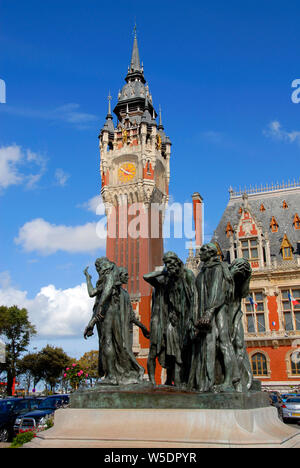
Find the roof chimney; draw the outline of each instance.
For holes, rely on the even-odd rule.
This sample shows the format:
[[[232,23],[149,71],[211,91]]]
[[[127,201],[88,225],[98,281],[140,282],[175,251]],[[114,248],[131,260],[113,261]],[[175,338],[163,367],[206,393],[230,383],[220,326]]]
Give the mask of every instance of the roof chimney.
[[[193,204],[193,213],[195,228],[195,237],[196,249],[202,246],[203,244],[203,235],[204,237],[203,228],[203,199],[199,193],[195,192],[192,196]]]

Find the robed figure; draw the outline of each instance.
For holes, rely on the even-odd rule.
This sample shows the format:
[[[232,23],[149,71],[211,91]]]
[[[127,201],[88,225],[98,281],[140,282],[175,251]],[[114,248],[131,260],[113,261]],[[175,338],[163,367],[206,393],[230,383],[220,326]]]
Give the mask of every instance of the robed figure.
[[[98,371],[103,383],[113,385],[137,383],[143,380],[143,374],[128,344],[128,332],[126,327],[124,310],[127,306],[121,295],[121,284],[118,267],[113,262],[109,261],[105,256],[96,260],[95,266],[99,276],[95,289],[92,285],[91,278],[86,268],[84,272],[87,282],[88,292],[91,297],[95,297],[95,301],[92,317],[84,333],[85,338],[92,336],[94,327],[96,324],[99,340],[99,360]]]
[[[250,282],[252,271],[250,264],[246,259],[238,258],[233,261],[229,267],[234,283],[234,293],[233,300],[230,305],[230,322],[231,326],[230,333],[231,339],[236,356],[240,375],[240,386],[243,391],[247,391],[251,389],[253,381],[253,374],[245,343],[243,321],[243,314],[241,304],[243,298],[249,296]]]
[[[228,392],[236,391],[236,386],[240,381],[240,377],[237,360],[231,339],[230,306],[234,297],[234,282],[229,270],[228,265],[220,260],[215,244],[210,243],[202,246],[200,250],[200,258],[202,262],[202,267],[196,279],[196,286],[198,294],[198,311],[195,322],[195,335],[191,368],[189,379],[189,388],[205,392],[215,391]]]
[[[155,385],[155,377],[156,357],[161,366],[166,369],[167,373],[166,385],[171,385],[180,386],[186,384],[189,375],[191,342],[192,318],[195,305],[196,294],[194,273],[184,267],[183,263],[174,252],[168,252],[163,256],[164,268],[144,275],[144,279],[153,286],[151,319],[150,324],[150,347],[147,365],[149,378],[151,382]]]

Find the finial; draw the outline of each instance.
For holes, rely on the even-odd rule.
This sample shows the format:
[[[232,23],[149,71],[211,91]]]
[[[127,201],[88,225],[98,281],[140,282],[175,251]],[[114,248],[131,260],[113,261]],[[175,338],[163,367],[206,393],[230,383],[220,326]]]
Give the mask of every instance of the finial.
[[[111,115],[111,103],[112,97],[110,93],[110,89],[109,92],[107,99],[108,99],[108,115]]]
[[[162,129],[163,130],[164,126],[163,128],[162,119],[161,105],[159,105],[159,124],[158,129]]]

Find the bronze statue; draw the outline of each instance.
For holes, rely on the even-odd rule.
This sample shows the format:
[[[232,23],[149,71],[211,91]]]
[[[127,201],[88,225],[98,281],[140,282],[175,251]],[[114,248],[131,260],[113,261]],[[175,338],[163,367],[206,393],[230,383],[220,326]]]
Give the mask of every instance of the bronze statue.
[[[244,334],[244,330],[242,318],[243,314],[241,308],[241,300],[249,295],[249,288],[252,271],[250,264],[246,259],[238,258],[231,263],[229,269],[234,281],[234,297],[230,307],[230,317],[231,329],[230,333],[236,356],[241,379],[240,384],[242,391],[249,391],[253,382],[253,375],[251,366],[245,343]]]
[[[240,376],[236,357],[230,334],[230,322],[229,309],[234,299],[234,283],[233,278],[226,263],[220,260],[216,246],[212,242],[202,246],[200,250],[200,258],[203,263],[196,280],[196,285],[198,293],[198,317],[194,324],[196,329],[196,336],[189,380],[189,387],[200,391],[231,392],[239,390]],[[218,370],[216,362],[220,362],[222,381],[217,379]]]
[[[144,371],[137,362],[128,343],[128,330],[126,327],[125,310],[128,305],[124,300],[118,268],[113,262],[109,261],[105,256],[96,260],[95,265],[99,278],[95,288],[92,286],[91,277],[88,272],[88,267],[84,271],[87,282],[87,286],[90,297],[96,297],[92,317],[84,332],[84,338],[92,336],[95,324],[97,328],[99,340],[99,377],[104,378],[101,383],[112,385],[128,384],[142,382]]]
[[[220,260],[216,245],[209,243],[201,246],[200,253],[202,267],[196,279],[191,271],[185,268],[183,263],[174,252],[168,252],[163,255],[164,268],[145,274],[144,278],[153,288],[150,333],[135,315],[128,292],[122,285],[128,284],[128,273],[126,268],[117,266],[105,257],[99,258],[94,262],[99,278],[94,289],[87,267],[84,271],[89,295],[96,298],[92,317],[84,332],[84,338],[90,337],[96,324],[99,340],[99,377],[104,378],[101,383],[113,385],[122,385],[143,382],[144,369],[137,361],[132,351],[133,339],[133,324],[139,327],[146,338],[150,338],[150,346],[147,367],[150,382],[155,385],[156,358],[167,373],[166,385],[172,385],[204,392],[236,392],[249,391],[254,380],[245,344],[242,320],[241,300],[249,294],[249,285],[252,271],[249,262],[243,259],[237,259],[230,265]]]
[[[148,373],[150,381],[155,385],[155,379],[156,357],[162,367],[167,370],[167,378],[165,384],[179,386],[186,384],[189,373],[190,357],[189,353],[191,332],[192,328],[192,316],[196,297],[195,278],[192,272],[184,267],[183,263],[174,252],[168,252],[163,256],[164,269],[144,275],[144,279],[153,286],[152,306],[150,328],[150,347],[147,365]]]
[[[135,314],[131,303],[130,296],[127,290],[121,287],[121,302],[120,306],[124,319],[126,334],[126,347],[131,350],[133,345],[133,324],[140,328],[144,336],[148,339],[150,338],[150,333],[146,326],[140,322],[137,318]],[[120,281],[122,285],[128,283],[129,278],[127,269],[124,267],[119,267],[119,271]]]

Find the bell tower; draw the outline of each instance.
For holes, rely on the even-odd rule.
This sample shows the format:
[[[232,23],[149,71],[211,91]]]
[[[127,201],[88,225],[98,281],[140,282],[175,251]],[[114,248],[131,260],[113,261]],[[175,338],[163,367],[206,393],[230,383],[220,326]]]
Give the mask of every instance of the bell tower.
[[[143,275],[151,271],[162,264],[163,248],[163,238],[162,231],[164,211],[168,201],[170,170],[171,141],[165,133],[160,110],[158,115],[154,107],[152,96],[144,76],[143,66],[140,61],[137,38],[135,33],[130,64],[125,79],[125,84],[118,94],[118,100],[113,110],[117,121],[114,125],[111,109],[111,95],[108,96],[108,111],[105,122],[99,136],[101,163],[100,168],[102,185],[101,193],[106,209],[108,231],[106,249],[106,256],[120,266],[126,267],[129,274],[128,289],[136,314],[145,325],[149,327],[151,298],[151,288],[143,279]],[[140,361],[145,367],[149,343],[140,332],[140,336],[134,336],[134,350],[138,355]]]

